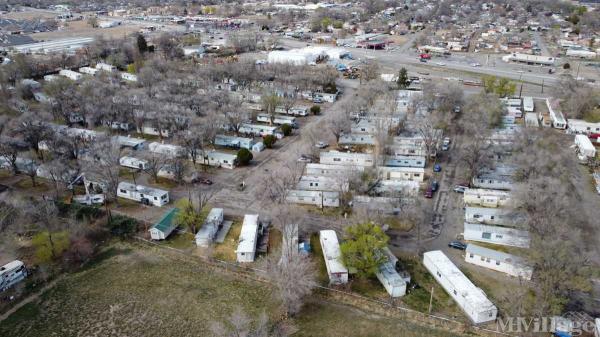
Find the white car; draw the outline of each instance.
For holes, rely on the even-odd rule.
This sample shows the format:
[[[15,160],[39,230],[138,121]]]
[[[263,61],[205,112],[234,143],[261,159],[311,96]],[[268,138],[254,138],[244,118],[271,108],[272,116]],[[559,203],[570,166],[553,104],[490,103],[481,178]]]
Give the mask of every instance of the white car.
[[[316,147],[320,149],[323,149],[328,147],[329,145],[328,143],[322,142],[317,142],[319,143],[315,144],[315,148]]]
[[[479,67],[482,65],[480,63],[474,62],[476,63],[471,63],[471,66],[474,67]]]
[[[439,66],[445,66],[447,65],[443,62],[437,62],[436,64]]]

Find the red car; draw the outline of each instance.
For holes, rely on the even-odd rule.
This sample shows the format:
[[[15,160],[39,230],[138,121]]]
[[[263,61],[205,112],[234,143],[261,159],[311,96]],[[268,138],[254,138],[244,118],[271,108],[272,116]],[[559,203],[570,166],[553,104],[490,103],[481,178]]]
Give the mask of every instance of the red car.
[[[433,191],[431,187],[428,187],[428,188],[425,192],[424,194],[425,198],[432,198],[433,196]]]

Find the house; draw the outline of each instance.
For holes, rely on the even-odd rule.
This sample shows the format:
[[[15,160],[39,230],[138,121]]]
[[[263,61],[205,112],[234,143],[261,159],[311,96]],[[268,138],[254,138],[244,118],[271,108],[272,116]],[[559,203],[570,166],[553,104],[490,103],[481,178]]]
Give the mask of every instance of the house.
[[[354,174],[359,174],[364,171],[364,167],[362,166],[333,165],[328,164],[312,163],[307,163],[305,167],[305,174],[312,176],[332,176],[336,177],[339,176],[343,176],[348,177]]]
[[[360,153],[353,153],[333,151],[327,152],[320,152],[320,164],[329,164],[340,165],[355,166],[372,167],[374,164],[374,159],[372,154]]]
[[[494,169],[490,170],[484,170],[479,174],[473,178],[472,183],[474,187],[486,189],[511,190],[513,187],[513,177],[515,172],[514,168],[507,166],[499,166]]]
[[[80,73],[71,70],[65,69],[63,69],[59,71],[59,75],[66,77],[74,81],[80,80],[83,75]]]
[[[550,117],[551,121],[553,127],[557,129],[567,129],[567,122],[564,116],[560,107],[560,102],[558,99],[550,98],[546,98],[546,103]]]
[[[177,224],[175,220],[179,210],[177,208],[173,208],[166,213],[159,222],[155,224],[149,229],[150,235],[152,240],[165,240],[172,232],[177,226]]]
[[[124,156],[119,159],[119,164],[122,166],[130,168],[142,170],[146,170],[148,167],[148,161],[143,159],[139,159],[134,157],[126,156]]]
[[[340,247],[335,231],[331,230],[321,230],[319,237],[328,275],[329,276],[330,284],[344,284],[348,282],[348,270],[344,265],[341,259],[342,259]]]
[[[530,242],[529,233],[524,230],[520,230],[508,227],[495,226],[469,223],[464,223],[464,229],[463,236],[465,240],[496,244],[501,245],[525,248],[529,248]]]
[[[238,133],[253,135],[254,136],[263,137],[269,135],[273,135],[277,137],[277,139],[282,139],[284,136],[277,126],[271,126],[256,124],[245,123],[240,126]]]
[[[202,227],[198,231],[195,236],[196,245],[200,247],[207,247],[213,242],[218,231],[223,222],[224,216],[223,218],[224,212],[222,208],[213,208],[209,213]]]
[[[473,284],[450,260],[443,252],[438,250],[424,253],[423,258],[423,263],[426,268],[434,278],[455,301],[458,305],[473,323],[478,324],[496,320],[498,310],[482,290]]]
[[[231,136],[220,134],[215,136],[214,144],[218,146],[222,146],[236,149],[243,148],[251,150],[255,144],[254,139],[250,138]]]
[[[258,214],[251,215],[245,214],[238,242],[238,246],[236,252],[237,258],[237,262],[240,263],[253,262],[255,258],[256,252],[256,247],[258,236],[259,218]]]
[[[136,201],[148,205],[153,205],[159,207],[168,204],[169,200],[169,192],[155,188],[132,184],[127,182],[120,182],[117,189],[117,196],[123,198]]]
[[[463,197],[464,203],[466,204],[483,206],[484,207],[494,207],[507,206],[510,200],[510,193],[505,191],[486,189],[469,188],[465,190]]]
[[[417,181],[421,182],[424,181],[425,169],[416,167],[398,167],[381,166],[379,169],[379,177],[384,180],[402,180]]]
[[[18,260],[15,260],[0,267],[0,292],[4,291],[23,280],[28,274],[27,270],[25,267],[24,263]]]
[[[286,196],[286,201],[292,203],[311,205],[314,205],[320,207],[339,207],[340,203],[340,195],[338,191],[320,191],[298,190],[290,190]]]
[[[314,191],[339,191],[343,192],[348,191],[349,187],[348,179],[343,176],[336,177],[332,177],[314,176],[305,175],[300,177],[300,179],[296,187],[301,190]]]
[[[575,119],[568,119],[568,126],[567,133],[572,134],[581,134],[588,135],[600,133],[600,123],[595,123],[587,122],[583,120]]]
[[[529,280],[532,278],[533,268],[521,257],[498,251],[475,245],[476,244],[468,244],[466,249],[465,260],[466,262],[490,269],[508,274],[509,275]]]
[[[397,259],[393,259],[389,258],[383,263],[379,265],[378,269],[375,274],[377,278],[382,284],[390,296],[394,298],[401,297],[406,294],[406,289],[407,283],[397,271],[395,267]],[[386,254],[392,254],[388,247]]]
[[[596,149],[589,138],[585,135],[577,134],[575,137],[574,142],[577,147],[578,156],[581,161],[586,161],[590,158],[596,158]]]
[[[375,146],[377,141],[374,136],[367,134],[344,134],[339,137],[338,144],[341,145],[366,145]]]
[[[471,223],[482,223],[494,225],[498,225],[505,224],[510,221],[509,216],[510,214],[508,210],[496,208],[476,207],[467,206],[465,209],[465,221]]]
[[[423,156],[405,156],[399,155],[391,158],[386,159],[384,163],[385,166],[394,167],[409,167],[424,168],[426,164],[426,158]]]

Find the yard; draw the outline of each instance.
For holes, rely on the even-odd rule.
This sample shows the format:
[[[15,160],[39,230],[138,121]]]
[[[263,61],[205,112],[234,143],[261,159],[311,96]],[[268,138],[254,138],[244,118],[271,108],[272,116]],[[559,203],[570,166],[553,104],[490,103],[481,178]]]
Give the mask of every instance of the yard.
[[[0,336],[103,336],[112,335],[135,336],[210,336],[210,322],[223,320],[239,305],[254,318],[264,311],[272,317],[276,315],[276,304],[270,295],[272,291],[265,285],[223,273],[187,259],[166,255],[157,249],[118,242],[102,253],[97,260],[79,272],[68,275],[40,298],[39,302],[26,305],[0,324]],[[335,304],[314,298],[294,322],[299,331],[293,336],[453,336],[448,333],[425,328],[406,322],[364,312],[354,308]]]

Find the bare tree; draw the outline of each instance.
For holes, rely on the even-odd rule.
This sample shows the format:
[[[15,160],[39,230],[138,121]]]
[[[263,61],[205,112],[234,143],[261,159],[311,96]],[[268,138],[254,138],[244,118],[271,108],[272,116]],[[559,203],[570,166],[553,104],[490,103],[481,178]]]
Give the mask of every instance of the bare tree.
[[[158,182],[159,174],[162,170],[166,168],[169,162],[170,158],[162,154],[152,152],[148,152],[144,154],[143,159],[147,161],[148,165],[144,171],[151,176],[155,183]]]
[[[241,307],[237,307],[231,314],[225,323],[215,321],[211,322],[210,329],[214,337],[269,337],[282,336],[280,335],[273,335],[269,330],[268,318],[266,314],[262,313],[254,324],[252,320],[248,315]]]
[[[122,155],[122,151],[119,143],[113,138],[107,138],[109,137],[96,140],[91,148],[91,152],[94,159],[85,163],[84,168],[86,172],[90,172],[99,178],[105,186],[103,189],[103,193],[106,201],[115,201],[118,205],[117,190],[121,179],[119,175],[120,165],[120,159]],[[110,216],[110,210],[108,210],[109,214]]]

